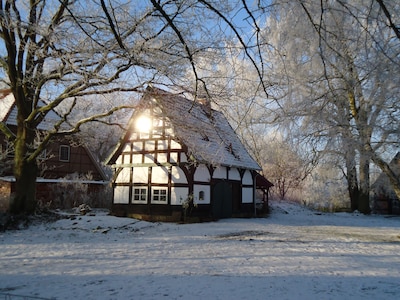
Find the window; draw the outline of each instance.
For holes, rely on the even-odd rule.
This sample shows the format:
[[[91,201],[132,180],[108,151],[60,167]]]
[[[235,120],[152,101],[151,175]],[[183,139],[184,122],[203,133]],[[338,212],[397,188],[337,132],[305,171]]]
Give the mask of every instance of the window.
[[[59,152],[59,159],[60,161],[69,162],[70,160],[70,147],[66,145],[60,145]]]
[[[132,203],[146,203],[147,201],[147,189],[145,188],[134,188],[133,191],[132,199]]]
[[[155,188],[153,189],[152,190],[152,203],[167,203],[167,188]]]
[[[204,200],[204,191],[199,191],[199,200]]]

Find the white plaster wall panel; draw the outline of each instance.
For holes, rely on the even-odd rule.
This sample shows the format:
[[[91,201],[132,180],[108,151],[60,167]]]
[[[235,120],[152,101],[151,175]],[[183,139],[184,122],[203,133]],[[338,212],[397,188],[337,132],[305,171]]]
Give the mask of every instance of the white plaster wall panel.
[[[147,132],[140,132],[139,135],[141,139],[149,139],[150,137],[149,133]]]
[[[171,149],[178,150],[182,149],[181,148],[181,145],[177,142],[173,140],[171,140]]]
[[[172,136],[170,137],[174,136],[174,132],[172,128],[165,128],[165,135],[168,136]]]
[[[132,157],[132,162],[135,163],[142,163],[142,154],[133,154]]]
[[[129,140],[136,140],[138,137],[138,133],[134,132],[132,132],[129,137]]]
[[[136,152],[142,151],[143,145],[143,143],[141,142],[134,142],[133,145],[132,150],[134,151],[138,151]]]
[[[242,180],[242,184],[253,185],[253,181],[251,173],[249,170],[246,170]]]
[[[241,179],[240,176],[239,170],[236,168],[231,168],[228,172],[229,179],[232,180],[239,180]]]
[[[183,201],[188,197],[188,188],[184,187],[173,187],[171,190],[171,205],[182,205]]]
[[[145,154],[144,161],[144,163],[154,163],[154,159],[153,155],[148,153],[149,154]]]
[[[146,141],[145,144],[145,150],[150,151],[154,151],[155,149],[155,141],[153,140],[148,140],[150,141]]]
[[[242,188],[242,203],[253,203],[253,188]]]
[[[118,183],[129,183],[130,181],[130,172],[131,168],[123,168],[118,174],[116,179],[115,182]]]
[[[215,169],[213,174],[213,178],[223,179],[227,179],[226,176],[227,172],[226,171],[226,167],[225,167],[220,166]]]
[[[123,154],[123,164],[129,164],[131,162],[130,159],[130,154]]]
[[[180,160],[182,162],[187,162],[187,157],[185,153],[181,152],[180,157],[181,155]]]
[[[157,156],[157,161],[160,163],[166,163],[167,161],[167,153],[158,153]]]
[[[177,163],[178,161],[178,154],[177,152],[174,152],[170,153],[170,162],[173,163]]]
[[[168,149],[168,141],[166,140],[159,140],[157,145],[157,149],[160,150],[164,150]]]
[[[168,183],[168,169],[165,167],[152,167],[152,177],[151,179],[152,183]]]
[[[175,167],[175,166],[171,168],[171,179],[173,183],[188,183],[187,180],[186,176],[182,169],[179,167]]]
[[[194,201],[196,204],[210,204],[210,186],[208,185],[194,185],[193,189],[193,193]],[[203,192],[203,200],[201,200],[199,199],[200,193],[201,192]]]
[[[121,155],[119,156],[118,157],[116,161],[117,166],[118,164],[122,164],[122,156]]]
[[[129,202],[129,187],[127,186],[116,186],[114,190],[114,204],[128,204]]]
[[[209,170],[204,164],[200,164],[196,169],[195,173],[194,174],[194,181],[209,182],[210,182],[210,174]]]
[[[148,167],[135,167],[133,170],[133,182],[138,183],[148,183]]]

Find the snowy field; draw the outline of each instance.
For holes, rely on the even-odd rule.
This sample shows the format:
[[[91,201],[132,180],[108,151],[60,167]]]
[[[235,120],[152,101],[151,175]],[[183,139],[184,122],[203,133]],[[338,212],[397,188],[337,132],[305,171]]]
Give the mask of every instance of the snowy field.
[[[249,219],[227,219],[216,222],[196,224],[149,223],[132,219],[113,217],[99,211],[93,216],[79,216],[75,219],[63,219],[56,222],[32,226],[27,229],[0,233],[0,299],[24,299],[13,295],[33,296],[48,299],[272,299],[363,299],[400,299],[400,217],[368,216],[344,213],[333,214],[317,213],[292,204],[282,202],[274,204],[269,218]]]

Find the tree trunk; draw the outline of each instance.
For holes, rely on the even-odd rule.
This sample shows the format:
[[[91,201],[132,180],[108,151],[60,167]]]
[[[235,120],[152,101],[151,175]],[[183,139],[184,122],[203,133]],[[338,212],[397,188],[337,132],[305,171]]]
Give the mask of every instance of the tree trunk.
[[[361,213],[368,214],[372,213],[371,212],[369,201],[370,178],[369,176],[369,165],[370,163],[368,155],[363,151],[361,151],[360,156],[360,172],[359,170],[360,176],[360,188],[359,192],[358,209]]]
[[[14,214],[31,214],[35,211],[36,205],[36,186],[37,170],[38,170],[36,162],[27,162],[25,159],[19,167],[20,176],[16,176],[16,191],[10,202],[10,212]]]
[[[346,176],[349,195],[351,207],[351,210],[354,211],[359,209],[359,189],[357,171],[355,159],[355,152],[352,148],[351,150],[347,151],[345,155],[346,169],[347,173]]]
[[[10,213],[17,214],[31,214],[35,211],[36,205],[36,181],[38,170],[36,159],[30,159],[29,156],[31,146],[32,148],[35,135],[35,131],[24,125],[18,126],[17,135],[15,142],[14,165],[14,175],[16,179],[16,191],[10,202]]]
[[[355,167],[351,167],[351,168],[347,170],[347,178],[348,188],[351,206],[351,210],[354,211],[359,209],[359,190],[357,178],[357,171]]]

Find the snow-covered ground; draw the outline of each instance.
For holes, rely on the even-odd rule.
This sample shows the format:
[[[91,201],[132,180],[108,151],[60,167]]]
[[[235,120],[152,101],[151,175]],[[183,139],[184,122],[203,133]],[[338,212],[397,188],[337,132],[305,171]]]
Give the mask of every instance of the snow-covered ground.
[[[22,295],[58,299],[278,299],[400,299],[400,218],[342,213],[332,214],[315,212],[286,202],[274,203],[269,218],[247,219],[226,219],[215,222],[196,224],[151,223],[131,219],[109,216],[104,212],[97,211],[95,216],[79,216],[74,219],[64,219],[51,223],[33,225],[26,230],[0,232],[0,299],[22,299],[10,295]]]

